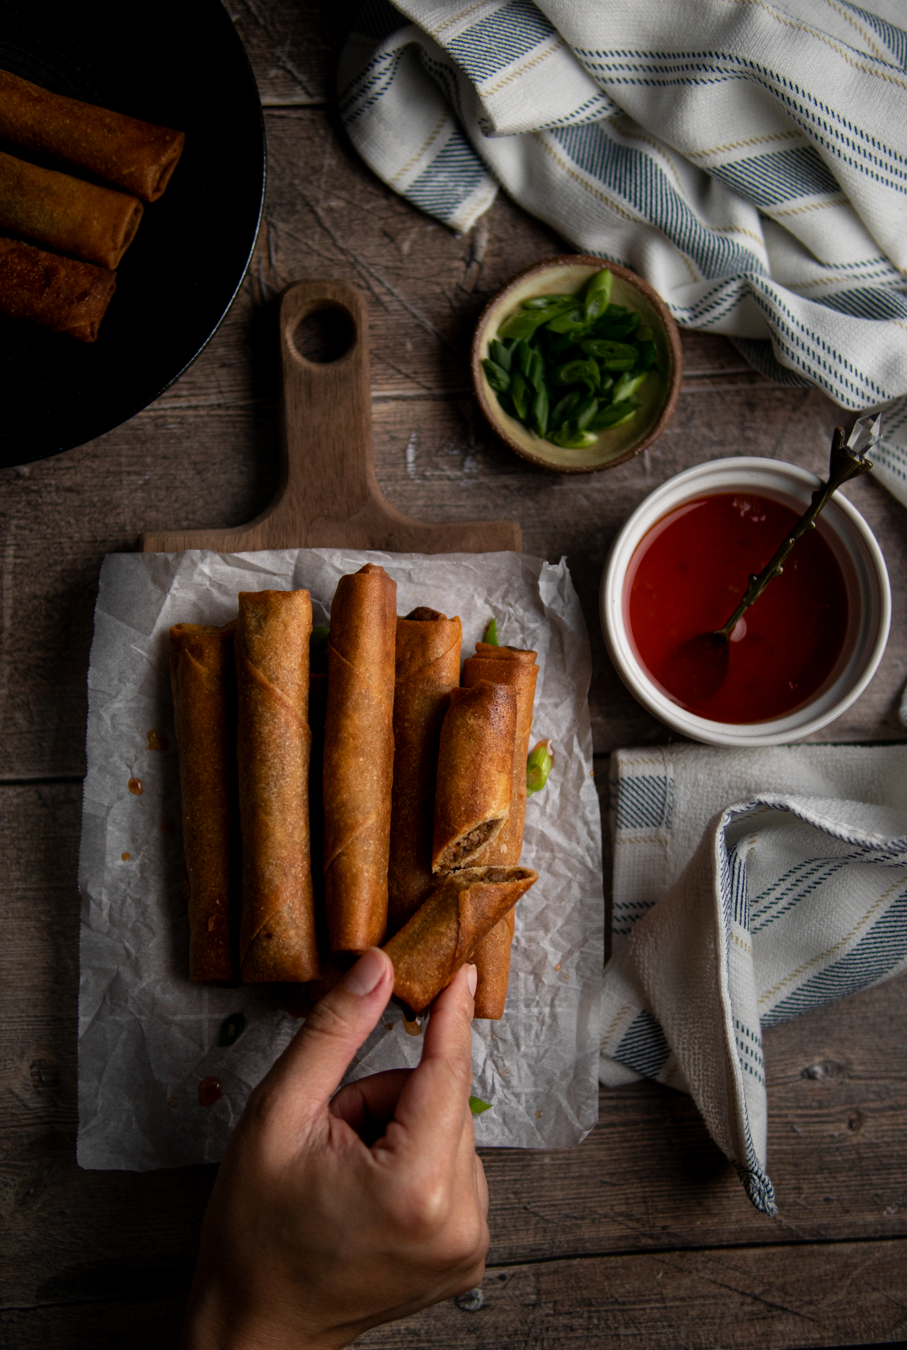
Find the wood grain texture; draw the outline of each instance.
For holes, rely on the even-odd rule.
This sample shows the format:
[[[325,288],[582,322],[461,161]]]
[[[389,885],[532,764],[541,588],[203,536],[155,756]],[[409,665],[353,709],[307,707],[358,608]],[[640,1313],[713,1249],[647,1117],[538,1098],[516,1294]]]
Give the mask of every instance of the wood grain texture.
[[[281,379],[279,480],[274,499],[257,518],[246,525],[219,530],[154,532],[142,536],[144,552],[178,552],[195,548],[234,552],[302,547],[338,547],[429,553],[479,553],[522,549],[520,526],[514,522],[496,521],[427,524],[413,519],[388,504],[377,483],[372,456],[371,405],[368,307],[361,290],[342,280],[301,280],[286,287],[279,300],[279,334]],[[322,318],[349,329],[342,337],[343,352],[330,360],[309,360],[297,344],[297,335],[307,321]]]

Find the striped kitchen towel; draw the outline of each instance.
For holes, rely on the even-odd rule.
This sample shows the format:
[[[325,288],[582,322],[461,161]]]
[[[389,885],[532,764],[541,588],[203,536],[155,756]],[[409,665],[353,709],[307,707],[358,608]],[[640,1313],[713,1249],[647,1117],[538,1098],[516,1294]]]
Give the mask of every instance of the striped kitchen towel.
[[[733,1162],[752,1202],[765,1213],[776,1214],[774,1191],[766,1170],[767,1109],[762,1032],[796,1015],[889,979],[907,968],[907,746],[802,746],[740,751],[683,746],[616,752],[612,757],[612,823],[614,831],[613,947],[604,980],[601,1080],[607,1087],[649,1077],[692,1094],[716,1143]]]
[[[344,49],[339,74],[341,115],[354,146],[378,176],[418,207],[458,230],[468,230],[493,201],[498,185],[579,249],[628,266],[653,283],[682,327],[728,335],[756,367],[783,385],[816,385],[848,411],[885,407],[884,438],[874,455],[877,476],[907,505],[907,37],[904,0],[871,0],[872,11],[843,0],[786,0],[782,7],[759,0],[597,0],[396,0],[368,0]]]

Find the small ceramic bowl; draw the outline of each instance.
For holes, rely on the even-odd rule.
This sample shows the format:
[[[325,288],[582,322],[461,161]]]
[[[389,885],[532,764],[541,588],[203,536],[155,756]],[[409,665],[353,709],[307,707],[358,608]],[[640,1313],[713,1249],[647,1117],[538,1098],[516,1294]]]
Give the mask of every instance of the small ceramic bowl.
[[[744,490],[783,502],[802,515],[821,480],[805,469],[775,460],[743,457],[720,459],[687,470],[666,481],[642,502],[616,537],[604,570],[600,593],[601,622],[608,652],[621,678],[640,703],[669,727],[696,741],[714,745],[755,747],[790,742],[819,730],[843,713],[867,687],[882,657],[889,633],[891,600],[888,575],[880,547],[861,514],[838,492],[825,507],[816,526],[836,557],[844,578],[848,602],[848,626],[839,658],[823,685],[803,705],[776,719],[747,724],[729,724],[700,717],[671,700],[651,678],[639,660],[628,632],[625,577],[636,548],[651,528],[668,513],[696,497]]]
[[[474,388],[483,413],[495,432],[519,455],[545,468],[566,473],[587,473],[614,467],[640,453],[663,432],[674,412],[682,380],[682,354],[678,329],[664,301],[642,278],[622,266],[588,255],[564,255],[542,260],[521,272],[488,303],[480,318],[473,339],[471,361]],[[481,366],[501,323],[520,308],[525,300],[545,294],[581,292],[592,275],[606,267],[615,275],[610,302],[636,310],[652,331],[658,352],[660,369],[652,374],[639,391],[640,407],[635,418],[621,426],[600,432],[594,445],[582,450],[565,449],[537,436],[502,410]]]

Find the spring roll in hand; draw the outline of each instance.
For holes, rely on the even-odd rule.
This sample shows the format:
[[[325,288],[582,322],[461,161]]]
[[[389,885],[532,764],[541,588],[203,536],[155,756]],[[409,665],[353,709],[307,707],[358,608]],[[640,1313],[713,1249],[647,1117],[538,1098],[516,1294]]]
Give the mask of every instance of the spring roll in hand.
[[[471,958],[477,944],[512,908],[537,879],[537,873],[527,868],[482,868],[463,868],[446,876],[406,924],[385,946],[395,969],[394,995],[414,1012],[421,1013],[453,978],[459,968]]]
[[[189,974],[192,981],[207,983],[233,982],[237,975],[236,945],[238,917],[239,852],[235,741],[235,683],[232,623],[223,628],[183,623],[170,628],[170,667],[179,758],[185,875],[188,882]]]
[[[396,620],[396,585],[380,567],[368,563],[358,573],[341,577],[332,605],[328,652],[328,683],[324,767],[324,881],[329,939],[332,951],[360,952],[383,941],[387,925],[389,844],[394,751],[393,722]]]
[[[538,671],[535,651],[479,642],[475,654],[464,663],[463,685],[471,688],[484,679],[510,686],[516,695],[517,716],[511,804],[508,822],[498,837],[488,844],[477,857],[476,863],[500,866],[518,864],[521,856],[527,800],[526,766],[533,715],[533,707]],[[509,977],[511,947],[514,930],[513,914],[494,928],[477,948],[474,957],[478,975],[476,995],[476,1017],[498,1020],[503,1016]]]
[[[441,728],[451,691],[458,686],[462,635],[461,621],[426,608],[419,608],[396,623],[396,669],[394,707],[394,732],[395,750],[391,824],[388,932],[397,932],[437,884],[431,869],[435,789]]]
[[[516,698],[511,688],[482,681],[470,689],[458,688],[451,691],[449,708],[442,725],[435,798],[432,869],[436,875],[471,864],[484,848],[500,834],[507,822],[512,796],[514,746],[516,726]]]
[[[239,711],[237,748],[243,852],[242,920],[240,934],[241,971],[244,982],[307,981],[319,977],[310,853],[308,787],[311,735],[308,723],[309,645],[312,624],[309,592],[301,590],[240,593],[236,643],[236,661]]]

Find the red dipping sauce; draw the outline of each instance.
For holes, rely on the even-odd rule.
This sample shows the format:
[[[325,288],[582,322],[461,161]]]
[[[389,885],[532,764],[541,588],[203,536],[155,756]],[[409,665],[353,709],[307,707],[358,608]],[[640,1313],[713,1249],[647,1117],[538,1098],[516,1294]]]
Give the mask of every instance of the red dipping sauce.
[[[848,609],[845,579],[831,548],[816,528],[799,540],[777,576],[737,624],[730,641],[728,674],[717,693],[702,703],[683,702],[664,680],[667,661],[684,641],[723,627],[744,594],[750,575],[762,571],[800,515],[782,503],[752,493],[738,492],[699,497],[667,513],[643,538],[631,559],[624,587],[625,622],[637,658],[655,683],[674,701],[699,716],[722,723],[747,724],[782,717],[807,701],[826,681],[840,656],[847,627]]]

